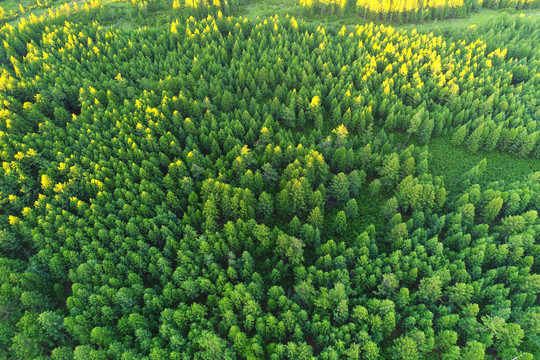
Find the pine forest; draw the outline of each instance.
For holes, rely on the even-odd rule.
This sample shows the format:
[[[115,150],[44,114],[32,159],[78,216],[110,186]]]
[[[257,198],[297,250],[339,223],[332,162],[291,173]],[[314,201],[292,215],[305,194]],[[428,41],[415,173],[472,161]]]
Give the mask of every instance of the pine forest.
[[[540,8],[539,0],[0,0],[0,359],[105,360],[269,359],[540,360]]]

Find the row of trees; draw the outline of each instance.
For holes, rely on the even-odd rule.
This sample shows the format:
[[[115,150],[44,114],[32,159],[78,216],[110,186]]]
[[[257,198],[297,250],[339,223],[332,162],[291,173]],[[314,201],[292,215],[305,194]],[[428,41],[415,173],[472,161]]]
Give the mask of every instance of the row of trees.
[[[342,13],[346,7],[354,11],[363,18],[371,20],[395,22],[401,23],[406,22],[420,22],[453,17],[462,17],[472,11],[477,11],[483,7],[487,7],[495,9],[504,8],[513,8],[517,9],[530,8],[537,8],[540,4],[539,0],[488,0],[484,1],[474,0],[416,0],[412,1],[400,0],[362,0],[352,1],[348,4],[346,0],[300,0],[300,5],[308,12],[330,10],[332,13],[337,12]]]
[[[356,5],[357,14],[367,19],[376,20],[403,22],[416,22],[427,21],[435,19],[442,19],[450,17],[463,17],[469,10],[478,8],[478,2],[475,0],[440,0],[432,1],[422,0],[410,1],[388,0],[357,0]]]

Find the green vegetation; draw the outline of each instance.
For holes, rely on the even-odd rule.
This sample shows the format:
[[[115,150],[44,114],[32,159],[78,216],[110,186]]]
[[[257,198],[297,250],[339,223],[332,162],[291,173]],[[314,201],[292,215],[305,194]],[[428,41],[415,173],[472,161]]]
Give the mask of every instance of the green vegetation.
[[[26,15],[0,28],[0,159],[0,359],[410,359],[531,360],[540,357],[540,243],[540,148],[538,67],[540,23],[537,18],[509,13],[476,24],[442,22],[395,28],[386,25],[345,23],[350,15],[283,13],[267,16],[256,3],[180,0],[93,1],[62,4],[38,16]],[[329,29],[316,20],[323,17],[331,19]],[[494,13],[483,9],[478,17]]]
[[[44,13],[49,8],[59,6],[69,1],[65,0],[5,0],[0,2],[0,23],[11,22],[15,22],[18,18],[23,17],[30,13],[37,15]]]
[[[341,15],[345,13],[354,14],[365,19],[399,23],[400,24],[413,22],[417,23],[450,18],[458,18],[463,17],[472,12],[476,12],[483,8],[500,9],[513,9],[518,10],[539,8],[540,4],[539,0],[406,0],[355,0],[351,1],[343,0],[298,0],[306,14],[318,13],[323,14]]]
[[[518,158],[508,154],[492,153],[494,152],[484,153],[470,154],[465,149],[452,146],[449,138],[439,137],[431,140],[429,144],[430,162],[430,167],[433,174],[439,176],[443,176],[445,180],[445,185],[450,194],[456,193],[461,183],[462,175],[470,169],[479,163],[482,159],[486,159],[487,163],[486,170],[482,177],[478,179],[480,183],[487,183],[495,181],[504,181],[508,183],[520,181],[530,174],[540,171],[540,161],[533,159]]]

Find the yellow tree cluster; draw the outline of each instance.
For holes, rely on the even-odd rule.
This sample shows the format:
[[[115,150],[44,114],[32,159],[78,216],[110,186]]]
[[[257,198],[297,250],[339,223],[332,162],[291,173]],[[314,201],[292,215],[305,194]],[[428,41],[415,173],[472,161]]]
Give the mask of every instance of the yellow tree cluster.
[[[408,22],[429,20],[463,16],[468,12],[472,10],[477,10],[482,6],[496,9],[503,8],[537,8],[540,4],[540,0],[356,0],[356,7],[360,16],[375,20],[395,20]],[[309,9],[316,8],[323,10],[329,8],[335,9],[335,11],[342,10],[347,4],[347,0],[300,0],[300,5],[305,8]]]
[[[188,17],[190,16],[199,19],[205,18],[208,15],[214,15],[219,18],[223,17],[223,13],[227,14],[228,12],[229,4],[227,0],[173,0],[172,7],[174,11],[176,16],[181,16],[185,15]]]
[[[476,10],[482,6],[496,9],[503,8],[537,8],[540,4],[540,0],[356,0],[356,7],[359,15],[365,18],[376,20],[387,20],[391,21],[396,20],[400,22],[412,22],[463,16],[469,11]],[[342,10],[347,4],[347,0],[300,0],[300,5],[307,9],[318,8],[322,10],[327,9]]]
[[[418,11],[422,9],[433,8],[442,8],[447,7],[454,8],[463,6],[463,0],[391,0],[357,0],[357,7],[379,13],[386,12],[401,12]]]
[[[398,14],[402,16],[406,16],[406,21],[411,21],[422,20],[432,18],[442,18],[457,14],[456,10],[464,8],[464,0],[357,0],[357,9],[359,13],[365,17],[377,19],[388,19],[393,20],[393,14]]]
[[[319,0],[320,3],[328,6],[332,6],[339,7],[342,9],[344,8],[347,2],[346,0]]]
[[[220,7],[221,7],[221,1],[219,0],[185,0],[185,4],[184,2],[185,7],[197,9],[198,8]],[[173,8],[180,8],[180,2],[179,0],[175,0],[173,3]],[[226,4],[227,2],[228,1],[223,2]]]

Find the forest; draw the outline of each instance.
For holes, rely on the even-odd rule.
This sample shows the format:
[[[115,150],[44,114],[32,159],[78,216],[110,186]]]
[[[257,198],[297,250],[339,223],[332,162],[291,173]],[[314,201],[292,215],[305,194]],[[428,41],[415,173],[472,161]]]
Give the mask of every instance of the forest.
[[[540,21],[539,0],[424,0],[420,1],[268,0],[50,0],[0,1],[0,296],[0,359],[78,360],[257,359],[535,360],[540,358]]]

